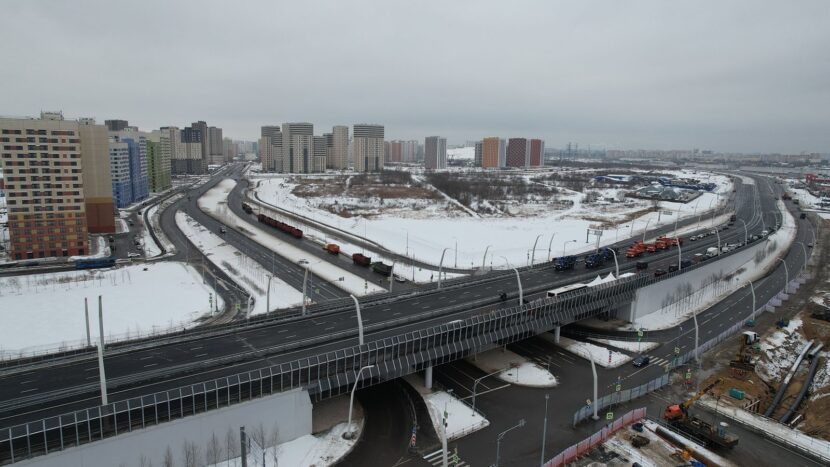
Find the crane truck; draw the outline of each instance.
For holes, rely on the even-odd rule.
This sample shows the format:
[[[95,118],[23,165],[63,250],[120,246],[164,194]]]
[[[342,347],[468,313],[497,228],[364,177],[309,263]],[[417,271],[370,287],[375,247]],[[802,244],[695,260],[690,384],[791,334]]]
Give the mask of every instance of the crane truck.
[[[709,446],[714,446],[722,448],[732,448],[738,443],[739,438],[725,431],[726,423],[723,423],[716,427],[712,424],[690,414],[688,410],[700,397],[721,382],[720,378],[707,385],[690,398],[680,403],[671,405],[665,409],[663,417],[666,421],[679,430],[688,434],[693,437],[703,440]]]

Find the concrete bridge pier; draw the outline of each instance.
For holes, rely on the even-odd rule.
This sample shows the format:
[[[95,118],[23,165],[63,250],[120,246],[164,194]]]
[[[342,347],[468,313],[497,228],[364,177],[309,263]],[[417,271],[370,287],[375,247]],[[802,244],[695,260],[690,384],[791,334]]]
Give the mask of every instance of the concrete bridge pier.
[[[426,389],[432,389],[433,383],[433,368],[434,367],[430,366],[425,369],[425,371],[424,384]]]
[[[554,343],[557,344],[560,342],[560,336],[561,326],[556,326],[554,329]]]

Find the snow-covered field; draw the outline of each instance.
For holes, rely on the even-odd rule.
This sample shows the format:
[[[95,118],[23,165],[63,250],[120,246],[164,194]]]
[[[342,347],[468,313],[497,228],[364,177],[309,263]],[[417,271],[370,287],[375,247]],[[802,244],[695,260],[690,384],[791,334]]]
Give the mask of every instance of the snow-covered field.
[[[97,298],[101,294],[103,303],[105,337],[109,341],[194,325],[196,319],[210,313],[209,294],[214,293],[202,280],[196,271],[182,263],[164,262],[103,270],[78,271],[20,276],[0,277],[0,344],[0,354],[16,355],[47,348],[85,344],[86,338],[84,311],[84,298],[89,300],[90,322],[93,338],[98,335]]]
[[[593,249],[597,238],[591,235],[586,243],[586,234],[589,228],[603,228],[600,244],[608,244],[642,232],[647,227],[674,224],[676,219],[701,215],[723,203],[732,190],[732,184],[726,177],[713,175],[711,180],[718,184],[717,193],[704,193],[689,203],[658,202],[662,213],[650,212],[630,221],[625,220],[628,216],[652,207],[653,201],[629,200],[625,203],[584,203],[585,194],[565,189],[559,189],[559,209],[542,200],[532,203],[520,203],[495,217],[473,217],[457,206],[442,199],[382,198],[375,197],[359,198],[320,196],[298,197],[291,192],[299,185],[286,176],[256,179],[256,190],[262,200],[288,210],[301,213],[327,225],[360,236],[364,236],[401,255],[408,253],[429,264],[437,265],[445,248],[451,265],[463,268],[479,267],[487,250],[486,266],[499,267],[523,265],[567,253],[572,254]],[[335,213],[342,205],[357,206],[367,214],[342,217]],[[603,195],[613,197],[620,189],[603,189]],[[676,171],[678,176],[693,176],[689,173]],[[518,175],[529,180],[533,175]]]
[[[612,349],[585,342],[577,341],[564,337],[560,337],[560,341],[557,345],[572,353],[590,361],[592,360],[598,365],[609,368],[615,368],[631,360],[632,357]],[[540,335],[543,338],[553,343],[553,336],[547,333]]]
[[[489,421],[476,411],[448,393],[444,391],[436,391],[429,394],[422,395],[429,410],[430,417],[436,432],[440,435],[442,431],[442,425],[443,413],[447,414],[447,424],[446,429],[447,439],[451,440],[459,438],[486,427],[489,426]]]
[[[241,288],[254,297],[254,306],[249,314],[254,315],[268,312],[267,307],[268,272],[260,265],[234,247],[228,244],[220,237],[214,234],[193,219],[186,213],[180,211],[176,213],[176,222],[178,227],[212,263],[221,269],[232,278]],[[302,304],[302,293],[287,284],[277,277],[272,277],[271,284],[270,305],[272,310],[282,308],[286,308]]]
[[[638,353],[644,353],[658,347],[661,343],[657,342],[648,342],[626,341],[604,339],[592,338],[590,340],[595,342],[631,352]]]
[[[387,290],[333,264],[319,259],[292,245],[266,232],[259,227],[245,222],[227,208],[227,195],[235,187],[236,182],[230,179],[226,179],[207,191],[198,201],[199,207],[208,214],[232,228],[236,229],[258,243],[273,251],[277,254],[293,262],[297,263],[302,260],[307,261],[307,267],[317,276],[354,295],[362,296]]]
[[[266,448],[264,453],[255,447],[251,448],[256,452],[249,453],[248,460],[248,465],[268,467],[302,466],[325,467],[335,464],[350,451],[358,440],[363,426],[363,420],[353,421],[353,425],[357,427],[354,440],[344,440],[343,435],[346,431],[347,423],[341,423],[326,432],[315,435],[305,435],[288,442]],[[215,467],[236,467],[241,465],[241,458],[238,457],[212,465]]]
[[[488,374],[498,372],[495,376],[503,381],[520,386],[537,387],[555,387],[558,383],[556,377],[544,368],[511,351],[503,349],[494,349],[485,352],[479,353],[472,357],[467,358],[467,361]]]

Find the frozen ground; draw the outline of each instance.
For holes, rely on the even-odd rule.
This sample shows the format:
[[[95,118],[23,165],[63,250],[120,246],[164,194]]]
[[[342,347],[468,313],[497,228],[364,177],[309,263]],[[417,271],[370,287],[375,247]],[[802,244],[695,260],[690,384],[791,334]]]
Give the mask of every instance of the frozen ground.
[[[90,320],[93,336],[97,335],[97,296],[103,296],[104,326],[107,341],[195,325],[195,320],[211,312],[209,296],[214,291],[203,283],[197,272],[181,263],[163,262],[103,270],[93,270],[6,277],[0,277],[0,332],[1,353],[15,355],[47,348],[85,344],[84,298],[89,300]]]
[[[262,463],[263,455],[262,451],[254,446],[249,454],[248,466],[279,467],[293,466],[300,467],[327,467],[335,464],[350,451],[358,441],[363,425],[363,420],[352,421],[357,430],[355,438],[351,440],[345,440],[342,434],[346,431],[347,423],[340,423],[328,431],[315,435],[305,435],[291,441],[272,447],[266,448],[264,454],[265,464]],[[227,461],[213,464],[214,467],[236,467],[241,465],[241,458],[237,457]]]
[[[557,345],[572,353],[581,357],[587,360],[592,360],[598,365],[609,368],[615,368],[631,360],[632,357],[612,349],[585,342],[576,341],[565,337],[560,337],[560,341]],[[550,333],[544,333],[540,336],[552,343],[554,338]]]
[[[489,421],[461,401],[445,391],[436,391],[429,394],[422,395],[429,410],[430,417],[436,432],[440,436],[442,429],[441,424],[443,417],[443,413],[447,413],[447,424],[446,431],[448,441],[462,437],[486,427],[489,425]]]
[[[467,361],[488,374],[498,372],[495,376],[503,381],[520,386],[537,387],[554,387],[559,383],[553,374],[542,367],[511,351],[502,349],[494,349],[466,358]]]
[[[141,247],[146,258],[152,258],[161,254],[161,251],[159,247],[153,239],[150,233],[151,225],[145,225],[143,216],[139,216],[142,227],[141,230]],[[158,205],[155,205],[150,208],[147,214],[148,219],[151,219],[154,214],[155,216],[158,210]]]
[[[288,210],[299,212],[329,226],[371,239],[403,256],[407,251],[423,262],[437,266],[444,248],[453,261],[449,265],[465,268],[480,267],[486,249],[489,253],[483,264],[493,267],[524,265],[566,253],[572,254],[592,249],[597,241],[593,236],[585,242],[588,227],[604,229],[600,244],[608,244],[631,235],[639,235],[646,227],[673,224],[677,218],[705,215],[708,210],[718,207],[732,191],[732,184],[725,177],[712,176],[719,184],[717,194],[706,193],[686,204],[659,202],[664,214],[653,212],[643,215],[632,221],[625,221],[626,216],[652,206],[653,202],[640,200],[627,204],[620,204],[603,216],[600,224],[596,219],[598,210],[611,208],[581,202],[586,194],[560,189],[560,199],[570,207],[555,209],[546,204],[521,205],[500,217],[473,218],[457,207],[443,200],[396,198],[391,199],[328,197],[297,197],[292,192],[298,185],[285,175],[255,180],[260,198]],[[367,216],[342,217],[333,211],[345,204],[360,206]],[[622,189],[605,189],[606,195],[613,196],[612,191]],[[618,224],[613,227],[603,227],[606,223]],[[690,176],[682,171],[677,175]]]
[[[193,219],[186,213],[179,211],[175,215],[178,228],[184,233],[211,262],[233,278],[235,283],[255,298],[254,307],[249,314],[254,315],[267,312],[267,306],[268,272],[258,263],[227,243],[220,237],[214,234]],[[302,293],[287,284],[277,277],[272,277],[271,284],[270,306],[272,310],[289,307],[302,304]]]
[[[378,292],[384,292],[385,289],[333,264],[322,260],[266,232],[258,226],[243,221],[227,207],[227,195],[235,187],[236,181],[229,179],[225,179],[207,192],[198,201],[199,207],[208,214],[230,227],[239,231],[256,242],[294,263],[305,260],[309,269],[317,276],[354,295],[362,296]]]

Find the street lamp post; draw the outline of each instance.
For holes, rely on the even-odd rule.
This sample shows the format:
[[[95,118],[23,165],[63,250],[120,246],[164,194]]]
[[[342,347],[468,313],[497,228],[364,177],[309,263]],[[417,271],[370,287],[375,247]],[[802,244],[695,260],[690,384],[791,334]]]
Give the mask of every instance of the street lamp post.
[[[390,270],[389,283],[389,292],[392,293],[393,291],[393,287],[395,275],[394,274],[394,269],[396,262],[394,259]]]
[[[616,273],[616,277],[619,278],[620,274],[618,261],[617,258],[616,253],[613,248],[608,247],[607,250],[611,252],[613,255],[614,260],[615,264]]]
[[[789,283],[788,268],[786,262],[781,258],[777,258],[777,260],[781,262],[784,266],[785,274],[785,278],[784,293],[786,294],[788,293],[788,289]]]
[[[682,267],[682,250],[679,240],[677,244],[678,250],[678,272]]]
[[[343,436],[346,439],[352,439],[354,435],[354,431],[352,429],[352,415],[354,395],[358,384],[360,380],[363,371],[369,369],[374,368],[376,365],[366,365],[368,366],[361,367],[356,376],[355,382],[352,389],[350,397],[349,412],[348,421],[346,431]]]
[[[302,316],[306,316],[307,296],[307,286],[308,272],[309,272],[307,264],[304,267],[304,275],[302,291],[303,292],[302,311]]]
[[[717,238],[718,246],[718,255],[720,255],[721,251],[721,241],[718,230],[716,229],[712,231],[716,234]]]
[[[591,366],[593,378],[593,413],[592,417],[595,421],[599,419],[598,412],[598,385],[596,368],[595,363],[593,359],[591,359]]]
[[[566,248],[569,243],[574,243],[578,241],[576,240],[571,240],[563,243],[563,254],[562,256],[564,257],[566,253]]]
[[[512,268],[515,273],[517,280],[519,296],[518,297],[518,303],[520,307],[523,303],[523,291],[520,276],[518,271],[516,268]]]
[[[553,233],[549,242],[549,244],[547,260],[549,263],[551,255],[552,243],[555,237],[556,233]]]
[[[807,261],[808,259],[806,245],[805,247],[804,243],[799,241],[800,242],[797,242],[802,248],[804,259],[804,260],[802,268],[802,272],[806,270]]]
[[[475,413],[476,399],[477,394],[476,389],[478,384],[483,380],[495,374],[502,372],[504,370],[497,370],[493,372],[480,377],[474,380],[472,391],[472,409]]]
[[[520,418],[518,424],[500,433],[497,438],[497,445],[496,458],[495,462],[494,467],[499,467],[500,459],[500,445],[502,440],[507,433],[515,429],[523,427],[525,424],[525,420]]]
[[[458,267],[457,263],[458,255],[458,242],[457,238],[453,237],[455,239],[454,258],[454,268],[457,269]]]
[[[642,241],[644,244],[647,231],[648,226],[650,222],[650,218],[649,220],[648,218],[645,226],[643,230],[643,236]]]
[[[487,245],[482,260],[482,264],[481,269],[484,270],[485,266],[486,257],[489,249],[492,245]]]
[[[742,219],[737,219],[743,224],[745,231],[745,239],[744,244],[745,246],[748,242],[748,230],[746,222]]]
[[[751,288],[752,298],[752,302],[751,319],[754,323],[755,320],[756,308],[756,298],[754,286],[753,282],[751,280],[747,280]]]
[[[269,274],[267,276],[268,280],[266,298],[266,313],[270,312],[270,298],[271,284],[272,276],[273,275]]]
[[[359,337],[359,345],[363,346],[364,342],[363,327],[361,312],[360,307],[358,300],[354,295],[350,295],[354,302],[356,309]]]
[[[549,394],[545,393],[545,408],[543,425],[542,446],[540,458],[540,467],[544,466],[545,460],[545,448],[546,440],[547,418],[548,406]]]
[[[536,248],[539,238],[541,238],[542,234],[538,234],[534,242],[533,250],[531,256],[530,266],[532,267],[534,263],[535,259],[535,254]]]
[[[441,288],[443,261],[446,251],[451,248],[447,248],[449,247],[443,249],[441,257],[439,264],[439,272],[438,283],[437,288],[440,289]]]

